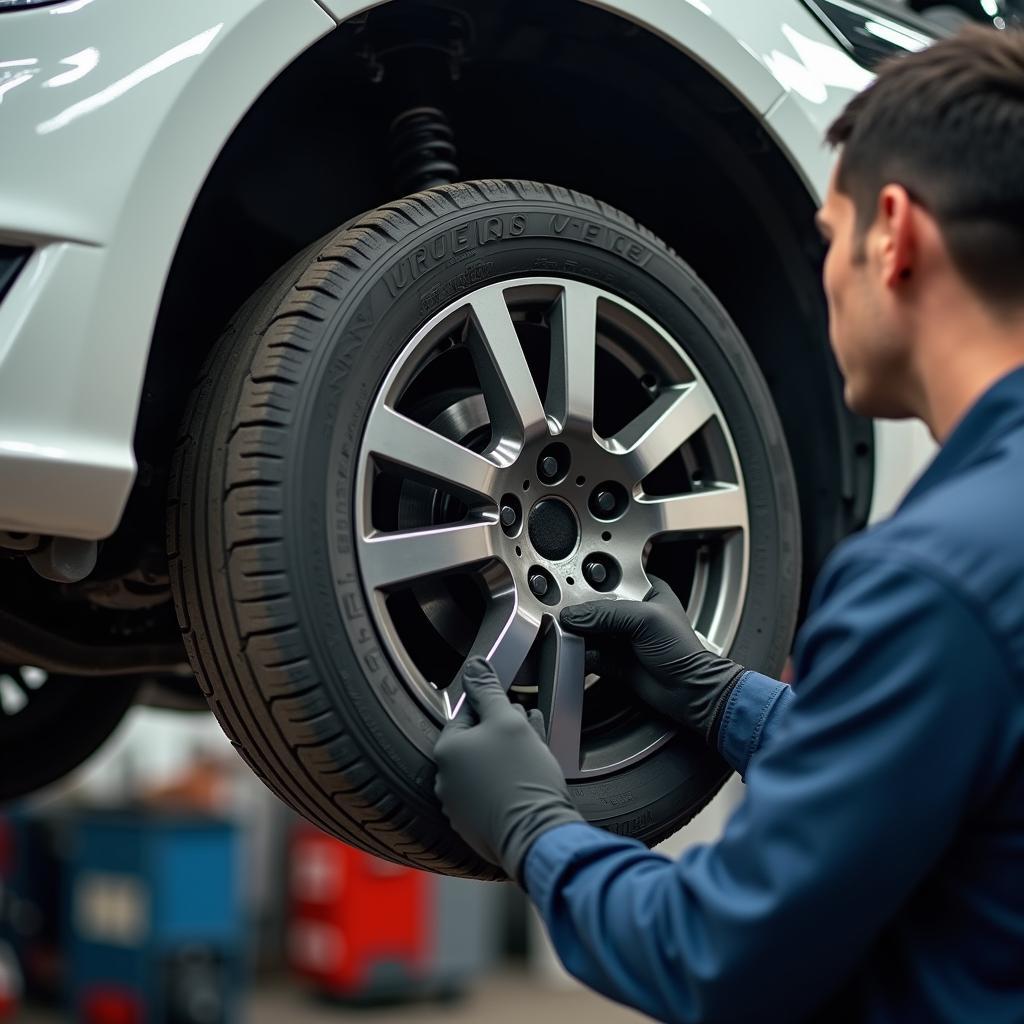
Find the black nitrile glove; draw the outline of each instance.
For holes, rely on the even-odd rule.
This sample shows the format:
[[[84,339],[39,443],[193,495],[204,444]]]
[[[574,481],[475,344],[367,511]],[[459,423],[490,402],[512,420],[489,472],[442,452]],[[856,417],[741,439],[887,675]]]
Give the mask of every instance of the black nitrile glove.
[[[564,609],[559,618],[565,630],[582,635],[592,642],[608,637],[625,642],[630,657],[623,674],[640,698],[665,717],[695,729],[713,745],[717,740],[718,723],[730,693],[745,670],[743,666],[707,650],[695,634],[682,606],[667,584],[652,576],[652,588],[644,601],[601,600],[584,603]]]
[[[452,826],[485,860],[502,866],[511,879],[521,883],[522,866],[533,842],[545,831],[562,824],[584,820],[572,804],[562,771],[544,740],[544,721],[541,711],[512,704],[489,664],[482,658],[469,659],[462,673],[467,705],[446,725],[434,749],[437,772],[434,790]]]

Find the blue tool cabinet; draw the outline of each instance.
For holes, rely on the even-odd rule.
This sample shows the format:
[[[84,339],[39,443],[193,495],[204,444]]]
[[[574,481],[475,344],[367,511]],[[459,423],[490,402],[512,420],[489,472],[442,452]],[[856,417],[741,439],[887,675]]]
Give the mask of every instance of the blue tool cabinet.
[[[240,895],[239,837],[232,823],[198,816],[119,812],[82,815],[73,828],[67,894],[66,930],[69,961],[69,993],[73,1018],[86,1024],[233,1024],[240,1019],[238,1002],[245,965],[243,916]]]

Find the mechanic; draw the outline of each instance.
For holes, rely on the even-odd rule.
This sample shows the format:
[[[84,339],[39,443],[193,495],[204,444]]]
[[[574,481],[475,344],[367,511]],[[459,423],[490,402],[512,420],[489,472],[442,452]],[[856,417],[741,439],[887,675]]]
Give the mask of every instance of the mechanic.
[[[656,581],[645,602],[600,600],[562,610],[561,625],[597,644],[617,642],[631,653],[628,681],[662,715],[698,732],[746,779],[745,796],[718,843],[689,849],[677,862],[584,823],[544,742],[541,714],[512,704],[484,660],[469,661],[463,678],[471,707],[447,725],[436,747],[437,793],[452,824],[476,850],[518,880],[537,904],[565,966],[593,989],[665,1021],[1024,1022],[1024,33],[976,29],[882,66],[872,86],[852,100],[827,133],[840,158],[817,221],[829,245],[824,270],[832,340],[850,408],[867,416],[922,419],[942,448],[891,518],[841,545],[820,574],[795,650],[792,688],[704,650],[673,595]]]

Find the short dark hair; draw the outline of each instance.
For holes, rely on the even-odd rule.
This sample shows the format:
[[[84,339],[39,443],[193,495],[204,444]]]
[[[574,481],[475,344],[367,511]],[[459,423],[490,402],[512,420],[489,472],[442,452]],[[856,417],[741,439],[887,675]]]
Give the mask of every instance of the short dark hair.
[[[1001,30],[972,26],[919,52],[888,60],[878,67],[875,81],[852,100],[827,131],[827,142],[841,148],[836,185],[855,202],[859,233],[865,232],[875,218],[879,192],[887,183],[899,183],[936,218],[956,268],[986,303],[1003,310],[1024,305],[1024,30]]]

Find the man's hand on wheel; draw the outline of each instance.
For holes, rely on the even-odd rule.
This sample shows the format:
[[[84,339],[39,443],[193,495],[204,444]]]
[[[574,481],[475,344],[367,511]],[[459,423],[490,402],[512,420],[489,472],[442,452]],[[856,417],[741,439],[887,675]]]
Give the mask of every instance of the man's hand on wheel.
[[[437,767],[435,791],[453,828],[486,860],[501,865],[512,880],[521,881],[522,865],[534,840],[547,830],[560,824],[584,821],[571,802],[562,771],[544,741],[544,721],[541,711],[512,704],[489,664],[481,657],[467,661],[462,678],[467,703],[444,729],[433,751]]]
[[[732,690],[745,670],[743,666],[708,651],[696,635],[681,604],[666,583],[652,576],[652,588],[644,601],[599,600],[572,606],[561,611],[560,622],[565,629],[599,643],[602,637],[610,638],[618,648],[626,647],[624,674],[640,698],[665,717],[695,729],[710,742],[716,742],[719,719]]]

